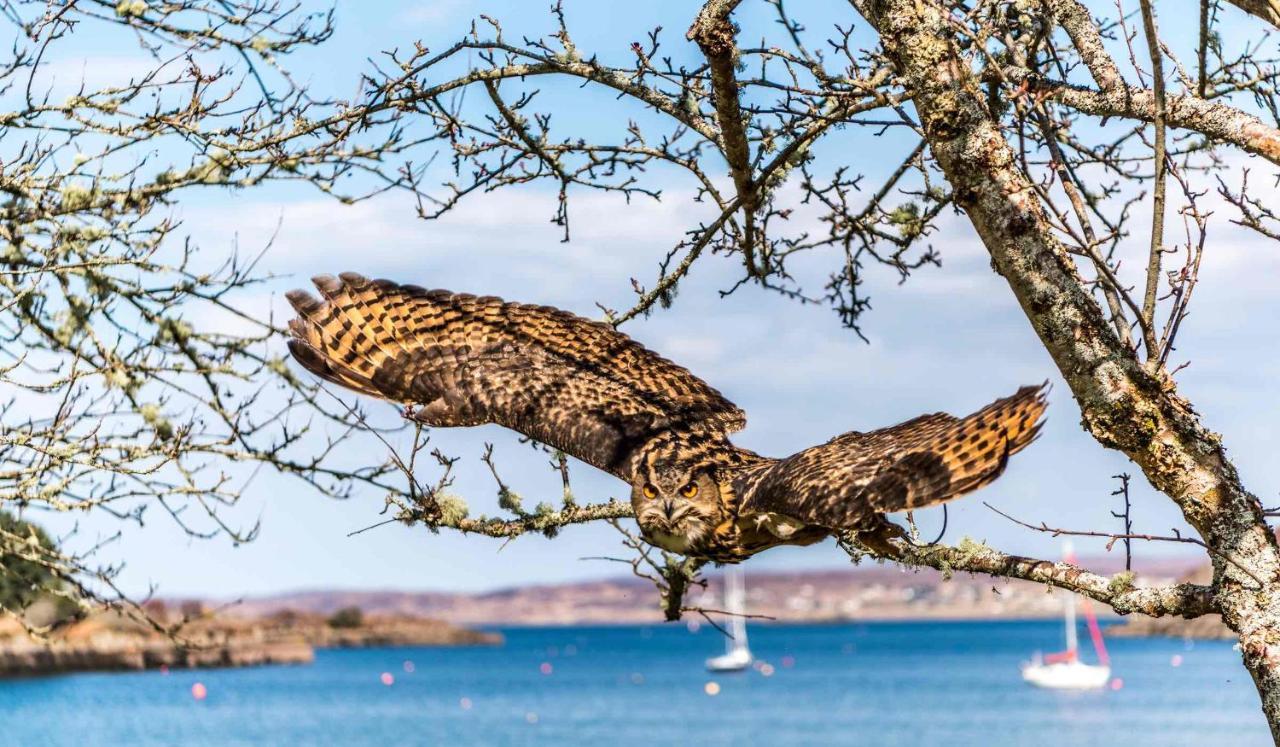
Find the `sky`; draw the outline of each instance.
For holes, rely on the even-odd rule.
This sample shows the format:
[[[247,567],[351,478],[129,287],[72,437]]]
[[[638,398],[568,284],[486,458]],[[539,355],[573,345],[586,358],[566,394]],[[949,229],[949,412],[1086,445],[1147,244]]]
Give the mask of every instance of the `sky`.
[[[824,307],[805,306],[750,287],[720,299],[740,271],[734,259],[713,256],[697,264],[671,309],[626,324],[625,332],[705,379],[748,413],[749,425],[734,442],[779,457],[850,430],[871,430],[932,411],[969,412],[1028,383],[1054,382],[1047,424],[1041,440],[1011,461],[1006,475],[982,492],[951,504],[946,540],[972,537],[1009,551],[1056,557],[1059,540],[1014,525],[982,505],[984,501],[1022,519],[1063,527],[1117,530],[1114,474],[1132,472],[1135,531],[1161,533],[1185,526],[1171,502],[1151,489],[1123,455],[1105,450],[1080,428],[1080,411],[965,218],[947,214],[930,240],[942,255],[942,268],[925,268],[900,287],[894,273],[873,272],[867,287],[874,301],[861,340]],[[200,195],[176,207],[186,232],[207,252],[262,245],[276,236],[261,268],[280,277],[240,299],[254,313],[288,316],[283,293],[314,274],[356,271],[368,276],[555,306],[598,317],[597,303],[626,309],[632,300],[631,277],[650,285],[661,256],[707,213],[686,182],[672,177],[659,203],[583,192],[572,196],[573,239],[567,245],[550,219],[557,197],[543,185],[478,196],[437,222],[422,222],[404,196],[391,195],[346,207],[310,189],[280,188]],[[121,585],[137,593],[155,585],[163,595],[233,597],[307,588],[477,590],[616,575],[627,569],[587,558],[619,553],[619,535],[607,525],[569,527],[554,541],[530,535],[509,543],[394,524],[352,535],[382,519],[383,496],[366,492],[345,501],[327,500],[288,478],[259,474],[233,515],[247,525],[261,518],[260,538],[239,547],[222,539],[193,541],[168,521],[152,520],[109,550],[124,563]],[[1280,371],[1274,290],[1280,259],[1277,249],[1224,222],[1211,239],[1192,315],[1185,324],[1178,359],[1192,361],[1177,379],[1210,428],[1222,433],[1247,486],[1269,503],[1280,491],[1273,455],[1280,443],[1272,426]],[[321,51],[302,54],[293,67],[318,90],[352,93],[365,58],[418,39],[435,48],[460,35],[477,11],[502,17],[509,34],[550,31],[543,3],[445,1],[434,3],[338,4],[336,37]],[[559,478],[537,454],[494,426],[433,432],[433,444],[462,457],[453,491],[465,497],[475,513],[497,513],[493,484],[479,457],[486,442],[495,443],[504,479],[531,503],[559,500]],[[662,22],[675,44],[688,22],[690,3],[620,4],[569,2],[569,20],[582,48],[624,53],[635,30]],[[644,115],[602,96],[550,90],[558,116],[589,134]],[[814,547],[774,549],[751,560],[748,569],[845,568],[850,559],[829,542]],[[861,139],[825,145],[871,176],[894,167],[896,142]],[[578,463],[572,475],[579,502],[628,497],[627,485]],[[919,517],[926,536],[941,528],[941,512],[933,508]],[[1139,555],[1164,556],[1186,549],[1165,545],[1138,547]],[[1080,554],[1102,554],[1104,542],[1078,541]],[[98,67],[127,69],[130,60],[102,57]],[[361,444],[371,462],[384,458],[373,440]],[[392,404],[367,403],[380,417],[393,418]],[[790,8],[798,17],[817,2]],[[1228,171],[1250,163],[1233,156]]]

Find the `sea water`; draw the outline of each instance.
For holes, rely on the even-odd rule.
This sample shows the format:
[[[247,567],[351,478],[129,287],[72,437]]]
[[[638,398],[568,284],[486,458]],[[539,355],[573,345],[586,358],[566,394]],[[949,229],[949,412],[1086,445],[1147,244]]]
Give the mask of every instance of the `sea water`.
[[[1061,646],[1060,622],[920,622],[812,625],[751,625],[750,644],[761,664],[742,674],[707,673],[703,660],[724,651],[722,634],[705,624],[693,632],[685,625],[526,628],[504,629],[505,646],[472,648],[387,648],[319,652],[311,666],[82,674],[0,681],[0,744],[9,745],[438,745],[804,745],[1097,746],[1142,744],[1237,747],[1271,744],[1253,686],[1230,642],[1116,638],[1109,641],[1114,681],[1102,692],[1039,691],[1022,682],[1018,665],[1037,651]]]

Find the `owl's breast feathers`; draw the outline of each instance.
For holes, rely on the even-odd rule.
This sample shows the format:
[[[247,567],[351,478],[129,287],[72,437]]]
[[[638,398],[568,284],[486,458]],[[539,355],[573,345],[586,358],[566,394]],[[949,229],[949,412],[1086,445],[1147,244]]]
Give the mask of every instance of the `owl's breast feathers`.
[[[762,551],[782,544],[809,545],[830,536],[830,528],[809,524],[781,513],[742,511],[740,487],[753,482],[760,475],[778,464],[778,460],[761,456],[751,451],[736,447],[725,440],[723,448],[706,450],[696,467],[714,470],[720,499],[720,511],[709,531],[700,534],[696,542],[688,543],[682,552],[719,563],[738,563]]]

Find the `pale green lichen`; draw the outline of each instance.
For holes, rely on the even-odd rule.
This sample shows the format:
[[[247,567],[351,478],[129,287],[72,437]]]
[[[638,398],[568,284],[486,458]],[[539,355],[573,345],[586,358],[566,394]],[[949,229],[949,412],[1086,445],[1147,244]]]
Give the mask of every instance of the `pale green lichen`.
[[[975,540],[967,536],[962,537],[957,546],[958,558],[962,563],[968,564],[988,556],[992,553],[992,549],[982,541]]]
[[[91,205],[93,200],[94,194],[91,190],[81,186],[72,184],[63,187],[61,191],[61,205],[62,209],[70,211],[81,210]]]
[[[209,151],[209,159],[213,162],[225,167],[229,168],[234,166],[236,161],[234,155],[229,151],[223,148],[215,147]]]
[[[225,180],[226,170],[215,161],[209,160],[192,167],[187,173],[188,178],[208,184],[214,184]]]
[[[1131,571],[1123,571],[1112,576],[1108,584],[1108,591],[1114,595],[1118,595],[1130,591],[1134,588],[1134,584],[1135,574]]]
[[[108,230],[102,227],[93,225],[80,226],[68,224],[60,228],[64,241],[85,243],[99,240],[108,236],[109,234]]]
[[[498,505],[503,509],[518,515],[523,513],[522,498],[519,494],[503,486],[499,491],[498,500]]]
[[[910,240],[920,236],[926,228],[926,222],[922,219],[919,205],[914,202],[907,202],[895,208],[887,216],[888,222],[898,228],[903,239]]]
[[[139,409],[139,413],[147,424],[152,427],[158,437],[163,440],[170,440],[174,434],[174,430],[172,425],[169,420],[165,418],[159,406],[155,404],[144,404]]]
[[[435,498],[440,514],[440,524],[454,525],[466,519],[469,514],[469,508],[466,502],[458,496],[452,494],[438,493]]]
[[[104,375],[105,380],[109,386],[119,389],[132,396],[137,392],[141,385],[140,381],[132,375],[122,366],[117,365],[109,369]]]
[[[115,11],[118,16],[123,18],[143,16],[148,9],[148,4],[143,0],[120,0],[115,7]]]
[[[994,551],[983,542],[964,536],[957,545],[954,554],[943,559],[938,566],[944,580],[951,580],[958,565],[960,570],[972,570],[972,566],[981,560],[989,557]]]
[[[173,342],[183,346],[189,340],[194,331],[190,325],[181,319],[165,318],[160,323],[156,339],[160,342]]]

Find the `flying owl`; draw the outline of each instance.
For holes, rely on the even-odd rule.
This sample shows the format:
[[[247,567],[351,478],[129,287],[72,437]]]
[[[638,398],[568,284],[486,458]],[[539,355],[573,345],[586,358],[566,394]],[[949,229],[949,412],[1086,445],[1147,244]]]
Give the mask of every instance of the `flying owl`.
[[[869,433],[851,432],[783,459],[765,457],[732,444],[728,437],[745,426],[745,413],[702,380],[607,325],[552,308],[405,285],[348,273],[313,278],[322,300],[296,289],[287,296],[299,316],[289,323],[291,353],[305,368],[322,378],[361,393],[404,404],[407,416],[434,428],[498,423],[627,481],[636,519],[647,541],[666,550],[727,564],[780,544],[810,544],[841,530],[867,531],[888,526],[883,514],[942,503],[987,485],[1001,474],[1009,458],[1036,438],[1046,406],[1045,387],[1026,387],[962,419],[938,412]]]

